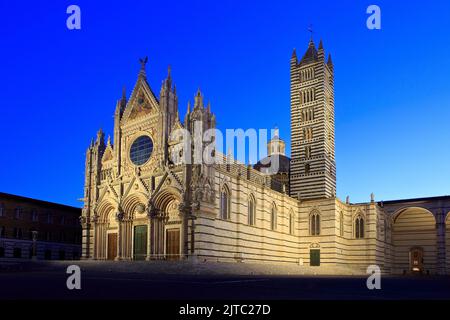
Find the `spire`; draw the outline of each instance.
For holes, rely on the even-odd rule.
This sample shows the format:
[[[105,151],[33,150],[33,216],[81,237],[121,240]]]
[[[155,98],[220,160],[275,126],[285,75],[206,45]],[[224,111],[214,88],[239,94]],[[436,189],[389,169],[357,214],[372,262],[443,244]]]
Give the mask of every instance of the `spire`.
[[[292,54],[291,59],[295,59],[293,58],[297,59],[296,49],[294,47]]]
[[[232,164],[233,160],[233,155],[232,148],[230,147],[228,147],[227,157],[226,158],[227,164]]]
[[[123,86],[122,93],[121,104],[122,112],[125,107],[127,102],[126,92],[126,88],[127,87]]]
[[[279,129],[276,125],[273,132],[274,132],[273,139],[272,137],[273,141],[275,139],[279,139]]]
[[[139,61],[141,65],[141,68],[139,73],[139,77],[140,77],[146,78],[146,65],[148,61],[148,57],[147,56],[144,58],[140,58]]]
[[[331,55],[330,53],[328,56],[327,64],[329,68],[333,71],[334,69],[332,60]]]
[[[121,99],[117,102],[115,112],[115,117],[121,117],[124,110],[126,106],[127,102],[126,94],[126,90],[125,86],[123,86]]]
[[[323,46],[323,42],[321,38],[318,48],[318,50],[323,50],[324,49]]]
[[[107,140],[107,145],[110,146],[111,144],[111,138],[109,134]]]
[[[325,53],[323,45],[323,42],[321,38],[318,48],[318,56],[319,60],[324,61],[325,59]]]
[[[102,129],[103,128],[100,128],[97,133],[97,138],[96,142],[100,144],[104,144],[104,133]]]
[[[172,66],[168,65],[168,73],[167,78],[165,82],[167,86],[167,88],[170,92],[172,86],[171,71],[171,67]]]
[[[188,101],[187,109],[187,113],[186,111],[184,122],[185,120],[185,126],[188,126],[189,118],[190,118],[190,114],[191,110],[190,101]]]
[[[207,108],[207,112],[210,113],[211,113],[211,105],[210,101],[208,101]]]
[[[194,99],[194,109],[199,108],[203,108],[203,97],[201,93],[200,88],[198,88],[196,95]]]
[[[311,38],[309,43],[308,48],[301,60],[300,63],[300,64],[305,63],[309,63],[317,60],[318,56],[317,52],[313,39]]]
[[[327,64],[332,65],[333,64],[332,60],[331,53],[328,55],[328,59]]]

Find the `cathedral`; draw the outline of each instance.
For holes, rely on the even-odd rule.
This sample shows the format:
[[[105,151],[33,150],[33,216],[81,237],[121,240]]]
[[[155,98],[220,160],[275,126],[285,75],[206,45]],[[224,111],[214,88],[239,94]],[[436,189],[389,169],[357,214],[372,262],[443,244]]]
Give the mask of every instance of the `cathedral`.
[[[216,119],[209,104],[205,105],[203,95],[199,89],[182,122],[179,116],[176,87],[169,71],[157,96],[148,84],[144,58],[135,86],[128,98],[125,91],[115,107],[113,140],[106,138],[101,128],[86,151],[84,201],[82,216],[82,259],[107,260],[167,260],[190,259],[203,262],[214,261],[249,263],[294,264],[300,267],[332,270],[336,274],[345,274],[349,269],[364,274],[368,266],[377,265],[384,274],[450,274],[450,196],[386,201],[377,201],[372,193],[366,203],[351,203],[349,197],[344,202],[336,197],[334,66],[330,55],[326,56],[322,40],[317,47],[312,38],[302,56],[293,51],[290,61],[291,156],[285,155],[285,143],[277,133],[267,144],[268,160],[278,159],[278,172],[266,173],[267,161],[261,161],[253,166],[239,163],[230,156],[213,151],[212,156],[221,157],[224,161],[213,163],[189,163],[175,160],[169,155],[194,153],[199,147],[184,144],[171,133],[181,128],[195,135],[197,130],[215,129]]]

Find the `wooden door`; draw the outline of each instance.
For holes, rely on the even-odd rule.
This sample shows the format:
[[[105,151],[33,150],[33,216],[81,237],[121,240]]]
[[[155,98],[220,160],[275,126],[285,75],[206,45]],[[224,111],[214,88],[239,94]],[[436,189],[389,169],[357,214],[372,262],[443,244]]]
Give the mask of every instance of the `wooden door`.
[[[320,249],[311,249],[310,252],[310,266],[320,266]]]
[[[134,227],[134,259],[137,260],[145,260],[147,253],[147,225],[140,225]]]
[[[109,233],[108,236],[108,244],[107,259],[109,260],[113,260],[116,258],[117,254],[117,233]]]
[[[169,260],[175,260],[179,259],[180,255],[180,229],[178,228],[176,229],[168,229],[166,232],[166,258]]]
[[[422,273],[423,271],[423,249],[421,248],[412,248],[410,251],[410,257],[411,271],[414,273]]]

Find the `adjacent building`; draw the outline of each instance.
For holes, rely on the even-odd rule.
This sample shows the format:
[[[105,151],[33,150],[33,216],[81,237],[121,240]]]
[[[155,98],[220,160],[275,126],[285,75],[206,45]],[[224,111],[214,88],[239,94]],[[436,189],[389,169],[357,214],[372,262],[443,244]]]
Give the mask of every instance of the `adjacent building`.
[[[44,259],[51,260],[79,259],[81,254],[81,228],[79,220],[81,215],[81,209],[73,207],[25,197],[4,193],[0,193],[0,258]]]

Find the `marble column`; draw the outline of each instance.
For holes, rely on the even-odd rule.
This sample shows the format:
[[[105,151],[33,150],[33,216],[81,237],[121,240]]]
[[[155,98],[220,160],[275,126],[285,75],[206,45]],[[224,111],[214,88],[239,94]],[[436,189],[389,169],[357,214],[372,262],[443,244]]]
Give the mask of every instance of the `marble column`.
[[[122,250],[123,252],[122,235],[122,222],[124,217],[124,213],[120,210],[116,213],[116,220],[118,224],[117,241],[117,255],[115,258],[116,261],[121,260],[123,256]]]
[[[90,218],[90,222],[92,223],[93,227],[93,253],[92,258],[94,259],[98,259],[98,245],[97,243],[98,239],[97,224],[98,218],[95,214],[94,216]]]
[[[151,244],[152,246],[151,233],[152,232],[151,230],[152,220],[150,216],[148,219],[147,237],[147,251],[146,260],[148,261],[152,259],[152,251]]]
[[[162,224],[160,211],[156,208],[152,207],[149,211],[148,215],[150,220],[150,245],[149,243],[150,249],[150,259],[160,259],[161,255],[161,247],[160,243],[161,231],[161,226]]]
[[[82,248],[81,259],[84,260],[93,258],[91,250],[91,226],[89,217],[83,216],[80,217],[80,221],[82,228]]]
[[[122,228],[123,233],[122,236],[122,247],[123,245],[122,252],[123,256],[122,257],[123,260],[132,260],[133,256],[132,251],[132,219],[124,219],[122,223],[123,227]]]

